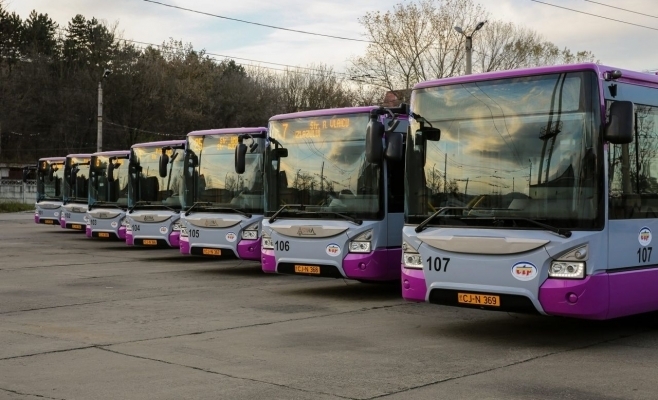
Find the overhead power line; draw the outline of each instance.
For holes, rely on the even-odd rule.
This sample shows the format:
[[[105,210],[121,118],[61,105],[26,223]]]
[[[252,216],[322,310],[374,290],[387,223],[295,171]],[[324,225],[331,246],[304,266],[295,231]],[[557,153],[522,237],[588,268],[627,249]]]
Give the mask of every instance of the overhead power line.
[[[537,0],[530,0],[530,1],[562,9],[578,13],[595,17],[625,24],[643,28],[658,31],[658,28],[656,28],[644,25],[629,22],[599,15],[582,11],[569,8]]]
[[[249,24],[264,27],[286,31],[304,34],[337,39],[351,41],[370,43],[374,43],[369,40],[352,38],[318,33],[281,27],[260,23],[233,18],[210,13],[177,6],[152,0],[143,0],[143,1],[167,7],[186,11],[199,14],[213,17],[227,20]]]
[[[658,16],[656,16],[644,13],[631,10],[603,3],[597,1],[589,0],[584,0],[584,1],[595,4],[627,12],[635,14],[644,16],[658,19]]]

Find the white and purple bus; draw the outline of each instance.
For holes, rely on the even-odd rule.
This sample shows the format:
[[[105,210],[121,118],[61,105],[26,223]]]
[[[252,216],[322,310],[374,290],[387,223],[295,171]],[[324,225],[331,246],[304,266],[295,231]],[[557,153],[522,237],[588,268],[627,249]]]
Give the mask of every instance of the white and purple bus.
[[[130,151],[113,151],[99,152],[92,154],[91,159],[89,186],[89,202],[87,214],[87,236],[96,238],[125,240],[126,233],[125,222],[125,216],[128,204],[128,163]]]
[[[88,196],[88,188],[91,154],[71,154],[66,157],[64,168],[64,187],[63,204],[60,213],[60,226],[65,229],[70,229],[85,232],[87,220]]]
[[[260,226],[263,215],[263,156],[267,138],[267,128],[258,127],[254,128],[235,128],[195,131],[187,134],[187,149],[184,165],[185,187],[184,206],[186,210],[181,216],[180,253],[185,254],[215,257],[235,257],[246,260],[260,261],[261,249]],[[245,155],[245,169],[238,174],[234,166],[236,146],[242,142],[250,144]]]
[[[436,80],[417,84],[412,93],[409,134],[406,147],[405,226],[403,232],[402,289],[404,299],[444,305],[591,319],[607,319],[658,310],[658,254],[653,256],[652,232],[658,228],[658,76],[591,64],[580,64],[497,72]]]
[[[404,107],[394,110],[371,106],[320,110],[273,116],[269,124],[270,144],[265,153],[265,217],[262,224],[262,268],[264,272],[353,279],[365,282],[398,280],[403,218],[403,143],[408,124]]]
[[[124,223],[126,230],[126,244],[133,246],[168,247],[178,248],[180,236],[180,216],[184,186],[183,181],[183,166],[185,154],[185,140],[172,140],[137,144],[132,146],[129,161],[128,209]]]
[[[63,194],[64,186],[63,181],[64,173],[65,157],[49,157],[39,159],[36,173],[37,191],[34,220],[37,224],[59,225],[61,208],[63,204]]]

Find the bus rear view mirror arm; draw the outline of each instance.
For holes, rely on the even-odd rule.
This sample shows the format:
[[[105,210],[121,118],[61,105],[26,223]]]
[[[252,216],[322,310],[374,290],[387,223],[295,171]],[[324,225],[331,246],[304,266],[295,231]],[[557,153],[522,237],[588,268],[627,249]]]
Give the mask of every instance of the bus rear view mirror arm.
[[[604,138],[607,141],[614,144],[625,144],[632,143],[635,132],[635,110],[634,103],[630,101],[614,101],[610,107],[610,112],[609,121],[605,129]]]

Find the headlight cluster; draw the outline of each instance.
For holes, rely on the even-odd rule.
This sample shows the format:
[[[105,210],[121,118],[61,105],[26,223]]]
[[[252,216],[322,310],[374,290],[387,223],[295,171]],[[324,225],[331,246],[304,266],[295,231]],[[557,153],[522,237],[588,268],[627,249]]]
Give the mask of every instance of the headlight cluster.
[[[557,278],[576,279],[581,279],[585,277],[585,262],[559,261],[552,261],[549,270],[549,277]]]
[[[262,236],[262,249],[267,250],[273,250],[274,248],[272,240],[269,234],[263,232],[261,236]]]
[[[172,231],[179,231],[181,230],[181,226],[180,219],[179,219],[175,221],[172,226]]]
[[[189,237],[188,231],[186,227],[185,226],[181,226],[180,231],[180,237]]]
[[[254,223],[244,229],[241,234],[242,239],[253,240],[258,239],[258,235],[259,223]]]
[[[403,261],[405,268],[414,269],[423,269],[421,255],[410,245],[406,242],[403,242],[402,247],[402,252]]]
[[[353,239],[349,244],[348,248],[350,253],[367,253],[371,252],[371,240],[373,236],[373,230],[371,229],[360,234]]]
[[[120,221],[120,225],[124,227],[128,227],[129,225],[129,224],[126,217],[123,217]]]
[[[572,279],[581,279],[585,278],[586,270],[586,262],[588,259],[588,245],[584,244],[560,255],[557,259],[551,262],[548,272],[548,276],[551,278]]]

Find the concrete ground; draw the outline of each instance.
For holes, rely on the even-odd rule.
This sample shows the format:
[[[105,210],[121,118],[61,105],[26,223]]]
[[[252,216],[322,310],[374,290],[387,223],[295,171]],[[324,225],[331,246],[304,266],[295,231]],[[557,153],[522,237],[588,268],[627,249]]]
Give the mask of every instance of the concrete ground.
[[[177,250],[129,248],[119,242],[106,242],[51,226],[35,225],[29,213],[0,215],[0,399],[377,399],[657,399],[658,391],[658,313],[608,322],[593,322],[518,315],[408,303],[401,300],[398,286],[365,284],[330,279],[263,275],[258,264],[182,257]]]

